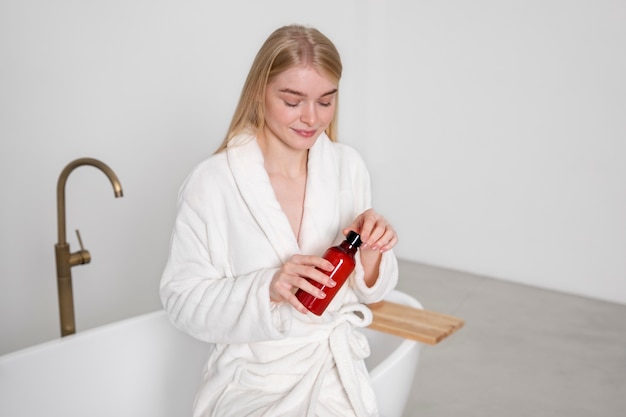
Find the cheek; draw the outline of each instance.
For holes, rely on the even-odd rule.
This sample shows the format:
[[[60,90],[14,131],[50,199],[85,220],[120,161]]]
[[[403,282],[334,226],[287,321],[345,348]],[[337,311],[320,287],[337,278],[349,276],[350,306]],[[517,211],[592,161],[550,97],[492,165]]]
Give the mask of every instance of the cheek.
[[[329,108],[324,108],[323,112],[320,112],[320,118],[325,122],[322,124],[328,125],[333,119],[335,115],[335,108],[334,106]]]
[[[274,104],[266,106],[266,114],[265,119],[269,122],[284,124],[289,123],[294,120],[293,110],[283,105],[279,105]]]

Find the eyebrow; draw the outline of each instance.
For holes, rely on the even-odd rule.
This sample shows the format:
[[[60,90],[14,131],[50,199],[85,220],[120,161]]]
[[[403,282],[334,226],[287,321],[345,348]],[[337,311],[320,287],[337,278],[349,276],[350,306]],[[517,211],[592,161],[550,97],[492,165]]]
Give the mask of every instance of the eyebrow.
[[[301,97],[306,97],[306,94],[303,93],[298,91],[287,88],[279,90],[279,92],[284,93],[286,93],[294,95]],[[335,89],[329,91],[321,95],[320,97],[325,97],[334,94],[339,90],[335,88]]]

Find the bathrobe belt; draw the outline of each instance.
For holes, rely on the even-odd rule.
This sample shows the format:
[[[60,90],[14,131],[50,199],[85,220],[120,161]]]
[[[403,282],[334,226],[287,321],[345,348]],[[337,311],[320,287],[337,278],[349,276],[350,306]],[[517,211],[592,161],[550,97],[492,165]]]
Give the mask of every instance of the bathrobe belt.
[[[372,322],[372,312],[363,304],[355,303],[343,306],[339,311],[340,315],[332,325],[329,337],[329,345],[339,376],[348,398],[355,412],[358,417],[371,417],[378,416],[377,405],[374,392],[369,380],[369,375],[362,360],[369,356],[370,352],[369,345],[366,338],[362,333],[355,331],[354,327],[366,327]],[[323,380],[318,380],[313,391],[318,391]],[[328,367],[332,366],[332,362]]]

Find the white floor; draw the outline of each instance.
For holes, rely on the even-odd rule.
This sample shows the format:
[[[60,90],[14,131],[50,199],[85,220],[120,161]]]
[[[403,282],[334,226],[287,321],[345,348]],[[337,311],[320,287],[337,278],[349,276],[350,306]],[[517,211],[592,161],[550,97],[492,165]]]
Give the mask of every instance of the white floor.
[[[626,305],[608,303],[409,262],[401,261],[399,289],[416,297],[427,309],[463,318],[466,324],[460,331],[436,345],[423,347],[412,395],[405,412],[405,417],[492,417],[543,416],[591,417],[626,417]]]

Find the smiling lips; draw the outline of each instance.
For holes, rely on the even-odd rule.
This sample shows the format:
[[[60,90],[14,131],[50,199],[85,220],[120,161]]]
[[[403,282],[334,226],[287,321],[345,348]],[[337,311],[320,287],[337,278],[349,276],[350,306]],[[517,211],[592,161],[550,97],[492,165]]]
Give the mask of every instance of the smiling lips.
[[[299,135],[306,138],[310,138],[310,137],[314,136],[317,131],[316,129],[312,130],[305,130],[297,129],[293,129],[293,131],[297,133]]]

